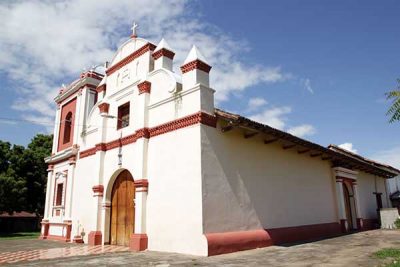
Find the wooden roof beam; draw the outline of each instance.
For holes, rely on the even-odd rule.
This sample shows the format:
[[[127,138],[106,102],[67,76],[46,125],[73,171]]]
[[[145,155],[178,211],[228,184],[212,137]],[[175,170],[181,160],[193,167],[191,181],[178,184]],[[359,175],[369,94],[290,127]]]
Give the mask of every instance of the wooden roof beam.
[[[298,154],[303,154],[308,152],[312,150],[307,148],[306,149],[300,150],[298,150]]]
[[[244,138],[247,139],[253,137],[259,133],[260,132],[253,132],[249,133],[245,133],[244,135]]]
[[[233,125],[229,125],[221,128],[221,132],[223,132],[224,133],[229,131],[233,129]]]
[[[296,146],[296,144],[286,144],[288,145],[283,145],[282,148],[286,150],[287,149],[288,149],[292,148]]]
[[[264,139],[264,144],[269,144],[275,142],[279,140],[279,138],[271,138],[269,139]]]
[[[324,153],[318,152],[314,153],[312,153],[311,152],[310,157],[317,157],[322,155]]]
[[[323,160],[328,160],[332,159],[332,157],[328,155],[326,155],[324,156],[323,154],[322,159]]]

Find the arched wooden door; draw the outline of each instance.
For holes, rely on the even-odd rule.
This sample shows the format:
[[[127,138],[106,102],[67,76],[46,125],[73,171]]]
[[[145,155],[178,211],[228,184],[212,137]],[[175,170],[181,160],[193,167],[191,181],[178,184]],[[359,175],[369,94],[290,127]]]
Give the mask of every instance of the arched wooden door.
[[[115,181],[112,189],[111,204],[111,225],[110,244],[115,245],[119,245],[128,246],[130,237],[134,230],[134,216],[135,212],[134,208],[135,188],[134,181],[129,171],[125,170],[119,174]]]

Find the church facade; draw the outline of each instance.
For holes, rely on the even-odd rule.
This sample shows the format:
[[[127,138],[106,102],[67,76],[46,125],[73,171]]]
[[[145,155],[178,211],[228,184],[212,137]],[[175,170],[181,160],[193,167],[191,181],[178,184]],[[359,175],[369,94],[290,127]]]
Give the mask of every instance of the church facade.
[[[398,175],[400,171],[392,167],[377,163],[333,146],[324,147],[238,115],[218,109],[214,106],[214,89],[210,88],[209,79],[211,67],[195,46],[189,53],[178,74],[173,71],[174,50],[163,39],[157,46],[133,33],[130,39],[120,46],[110,64],[106,64],[105,74],[89,71],[82,73],[79,78],[60,91],[55,100],[58,105],[55,122],[53,152],[48,159],[48,174],[45,211],[40,238],[96,245],[109,244],[127,246],[137,251],[146,249],[206,256],[284,243],[336,235],[353,230],[367,230],[378,226],[378,209],[389,206],[386,179]]]

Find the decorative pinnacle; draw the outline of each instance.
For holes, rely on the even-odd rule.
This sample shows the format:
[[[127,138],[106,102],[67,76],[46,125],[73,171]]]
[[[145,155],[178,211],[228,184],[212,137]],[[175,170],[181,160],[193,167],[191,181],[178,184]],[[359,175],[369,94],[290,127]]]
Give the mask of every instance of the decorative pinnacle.
[[[138,28],[138,24],[134,21],[132,27],[131,26],[132,33],[131,37],[134,38],[138,37],[137,36],[137,31],[136,29]]]

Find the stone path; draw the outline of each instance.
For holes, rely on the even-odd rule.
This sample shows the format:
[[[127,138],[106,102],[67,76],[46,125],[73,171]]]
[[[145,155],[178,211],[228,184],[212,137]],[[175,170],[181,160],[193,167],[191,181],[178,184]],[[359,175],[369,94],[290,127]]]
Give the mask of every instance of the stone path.
[[[383,248],[400,248],[400,231],[394,230],[373,230],[309,243],[290,246],[276,246],[210,257],[199,257],[195,256],[147,251],[138,253],[127,251],[125,247],[105,246],[90,247],[85,245],[72,245],[68,247],[65,243],[52,243],[61,244],[65,247],[49,248],[41,247],[37,249],[21,252],[21,245],[18,251],[10,249],[4,253],[2,249],[5,241],[0,241],[0,258],[4,257],[15,266],[122,266],[156,266],[160,267],[167,266],[322,266],[326,267],[337,266],[381,266],[386,262],[373,257],[373,253]],[[47,242],[40,240],[33,240],[30,242]],[[29,245],[30,248],[35,245]],[[12,261],[17,259],[21,261]]]
[[[80,246],[76,246],[56,248],[40,249],[30,250],[14,251],[4,252],[0,252],[0,264],[5,263],[15,263],[25,261],[30,261],[45,260],[70,257],[83,256],[94,255],[108,253],[129,251],[127,247],[106,245],[104,246],[90,246],[82,245]]]

